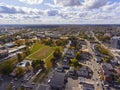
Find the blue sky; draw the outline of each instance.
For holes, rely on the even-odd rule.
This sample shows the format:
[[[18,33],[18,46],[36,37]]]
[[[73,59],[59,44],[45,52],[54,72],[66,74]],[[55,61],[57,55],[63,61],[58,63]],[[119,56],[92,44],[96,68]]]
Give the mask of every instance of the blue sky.
[[[0,24],[120,24],[120,0],[0,0]]]

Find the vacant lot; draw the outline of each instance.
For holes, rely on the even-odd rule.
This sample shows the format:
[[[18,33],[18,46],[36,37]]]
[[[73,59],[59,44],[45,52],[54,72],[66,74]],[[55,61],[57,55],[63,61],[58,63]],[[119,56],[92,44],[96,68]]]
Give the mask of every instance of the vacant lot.
[[[53,56],[53,54],[56,48],[60,48],[61,52],[63,49],[63,47],[59,47],[55,46],[57,47],[52,47],[44,45],[44,44],[43,44],[38,43],[34,44],[32,48],[31,53],[27,58],[27,59],[34,60],[44,60],[47,67],[49,70],[51,68],[51,64],[50,61]]]
[[[28,56],[30,57],[27,58],[31,59],[36,60],[44,59],[48,57],[55,49],[54,47],[44,46],[45,47],[41,46],[43,47],[41,48],[34,53]]]
[[[33,45],[31,52],[31,54],[35,52],[41,48],[45,46],[44,45],[40,43],[37,43]]]

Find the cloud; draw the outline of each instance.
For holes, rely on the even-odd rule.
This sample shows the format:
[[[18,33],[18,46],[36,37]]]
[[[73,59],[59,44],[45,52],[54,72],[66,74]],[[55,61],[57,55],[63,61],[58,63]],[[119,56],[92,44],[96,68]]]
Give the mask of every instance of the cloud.
[[[3,18],[2,14],[1,16],[0,14],[0,18]]]
[[[59,11],[58,13],[58,10],[47,10],[47,15],[50,16],[54,16],[58,15]]]
[[[18,9],[14,7],[2,6],[0,6],[0,13],[7,13],[11,14],[20,13],[24,14],[25,13],[22,9]]]
[[[55,5],[68,6],[77,6],[81,5],[80,0],[54,0]]]
[[[35,9],[24,7],[11,6],[7,5],[0,5],[0,13],[11,14],[38,14],[42,15],[43,13],[43,11],[41,10]]]
[[[87,17],[88,13],[86,12],[80,12],[79,15],[79,17]]]
[[[116,3],[116,2],[112,4],[108,4],[102,7],[102,10],[106,11],[110,11],[116,8],[117,7],[119,7],[119,3]]]
[[[108,0],[84,0],[82,4],[84,8],[89,9],[96,9],[101,7],[107,4]]]
[[[37,15],[34,16],[26,15],[21,18],[26,19],[40,19],[40,16],[35,16]]]
[[[44,1],[42,0],[18,0],[24,3],[31,4],[40,4]]]

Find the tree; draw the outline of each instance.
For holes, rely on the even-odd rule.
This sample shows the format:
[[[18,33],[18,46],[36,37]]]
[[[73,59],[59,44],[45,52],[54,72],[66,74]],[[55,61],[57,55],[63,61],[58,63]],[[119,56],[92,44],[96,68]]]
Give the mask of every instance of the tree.
[[[117,79],[117,80],[120,85],[120,78]]]
[[[104,75],[101,75],[100,78],[102,80],[104,80]]]
[[[75,59],[72,59],[71,64],[74,68],[79,68],[83,65],[79,64],[79,61]]]
[[[53,56],[56,58],[54,59],[59,59],[60,58],[62,54],[59,48],[57,48],[53,54]]]
[[[41,68],[44,69],[45,68],[44,65],[45,64],[44,61],[40,60],[35,60],[32,62],[32,66],[34,70],[37,70]]]
[[[9,74],[13,71],[13,66],[10,64],[6,64],[2,67],[1,72],[2,70],[2,74],[8,75]]]
[[[60,39],[56,41],[56,45],[59,46],[65,46],[68,42],[68,40],[62,40]]]
[[[102,60],[106,63],[108,63],[112,60],[111,59],[106,57]]]
[[[50,63],[51,61],[51,66],[54,67],[55,67],[55,58],[53,58],[55,57],[51,58]]]
[[[28,62],[27,61],[26,66],[27,70],[29,70],[30,63]]]
[[[26,67],[30,66],[30,63],[28,61],[26,64]]]
[[[25,56],[25,52],[22,52],[17,54],[18,60],[18,62],[20,62],[25,59],[26,55]]]
[[[27,47],[25,48],[25,52],[24,52],[27,57],[30,53],[30,49],[31,48]]]
[[[16,76],[19,77],[23,75],[25,71],[23,68],[19,67],[18,67],[16,71]]]
[[[81,54],[82,53],[78,52],[76,54],[76,59],[79,60],[80,60],[81,56]]]
[[[21,62],[22,60],[22,56],[19,52],[17,55],[18,59],[18,62]]]

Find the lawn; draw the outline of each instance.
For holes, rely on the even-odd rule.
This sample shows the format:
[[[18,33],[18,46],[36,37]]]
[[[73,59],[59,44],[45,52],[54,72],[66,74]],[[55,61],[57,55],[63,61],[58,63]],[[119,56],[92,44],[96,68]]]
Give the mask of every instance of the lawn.
[[[43,44],[37,43],[33,45],[31,52],[31,54],[35,52],[44,46]]]
[[[27,58],[27,59],[34,60],[44,60],[47,67],[49,70],[51,68],[51,64],[50,61],[53,56],[53,52],[54,52],[56,48],[60,48],[61,51],[63,51],[63,47],[59,47],[61,46],[57,47],[59,46],[53,47],[47,46],[39,43],[35,43],[37,44],[34,44],[32,48],[31,53]]]
[[[1,70],[4,66],[9,64],[15,66],[16,65],[18,61],[17,62],[17,57],[13,57],[15,58],[8,59],[7,61],[0,64],[0,73],[1,71]]]
[[[28,56],[30,57],[27,58],[35,60],[39,60],[44,59],[50,55],[55,49],[54,47],[44,46],[43,47],[39,49],[39,50],[34,53]]]
[[[50,62],[51,58],[55,57],[53,55],[53,53],[47,57],[45,61],[47,68],[49,71],[51,68],[51,60]],[[54,51],[56,48],[59,48],[61,52],[63,51],[63,47],[59,47],[61,46],[57,47],[54,47]]]

